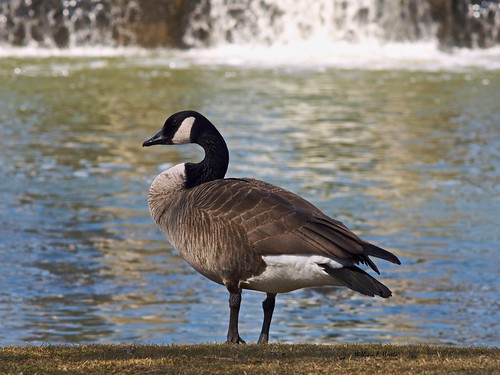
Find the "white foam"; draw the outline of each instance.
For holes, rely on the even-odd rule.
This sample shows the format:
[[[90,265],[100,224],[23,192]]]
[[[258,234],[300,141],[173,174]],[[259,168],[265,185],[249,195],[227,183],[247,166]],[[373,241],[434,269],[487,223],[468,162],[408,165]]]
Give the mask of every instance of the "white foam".
[[[21,58],[41,58],[64,57],[74,57],[78,58],[87,57],[100,57],[104,58],[109,57],[125,57],[130,56],[137,57],[150,55],[151,51],[140,47],[117,47],[100,45],[86,46],[75,46],[67,48],[45,47],[39,46],[35,43],[23,47],[0,44],[0,58],[16,57]]]
[[[460,71],[473,69],[496,70],[500,69],[500,46],[484,49],[453,48],[447,51],[441,50],[436,41],[396,43],[386,43],[376,40],[367,40],[355,43],[342,41],[332,42],[321,40],[310,40],[271,45],[253,44],[222,44],[218,46],[194,48],[186,50],[163,48],[149,50],[137,47],[74,47],[66,49],[29,47],[0,47],[0,58],[49,58],[56,57],[79,58],[89,58],[91,62],[83,64],[85,68],[99,69],[108,65],[105,61],[92,62],[91,60],[124,57],[123,63],[139,66],[156,66],[171,69],[180,69],[192,66],[227,66],[247,68],[264,68],[323,69],[327,68],[371,70]]]
[[[280,68],[319,69],[327,68],[381,70],[423,70],[430,71],[480,69],[495,70],[500,69],[500,46],[487,49],[467,49],[453,48],[443,52],[437,41],[438,26],[433,20],[431,9],[428,2],[400,1],[387,6],[384,1],[358,0],[345,1],[341,0],[279,0],[249,1],[244,7],[242,2],[215,0],[201,0],[188,16],[187,28],[183,35],[183,42],[194,48],[186,50],[164,49],[146,49],[139,47],[116,47],[105,45],[78,46],[76,31],[71,32],[70,48],[43,48],[34,43],[25,47],[0,46],[0,57],[42,58],[63,57],[88,58],[83,64],[84,68],[98,69],[107,65],[103,61],[92,63],[92,59],[123,57],[120,63],[142,66],[156,66],[172,69],[184,68],[190,66],[228,66],[262,68]],[[93,37],[89,40],[113,43],[111,38],[103,38],[99,31],[94,34],[89,30],[85,30]],[[56,74],[66,71],[56,66]],[[478,18],[482,8],[477,6]],[[404,40],[413,42],[393,42]]]
[[[436,42],[396,43],[382,43],[374,40],[360,43],[337,42],[325,43],[311,41],[269,46],[255,45],[222,45],[217,47],[195,49],[185,52],[185,58],[195,65],[222,65],[259,68],[286,67],[309,69],[333,68],[348,69],[381,70],[389,69],[404,70],[420,70],[429,71],[478,69],[495,70],[500,69],[500,46],[488,49],[465,49],[455,48],[448,51],[440,50]]]
[[[476,68],[485,69],[498,69],[500,65],[500,47],[487,50],[469,50],[453,49],[448,52],[440,50],[437,40],[438,25],[433,21],[431,9],[427,2],[416,2],[400,1],[388,6],[382,1],[355,0],[347,1],[318,0],[313,2],[306,0],[297,0],[292,3],[288,0],[270,0],[249,3],[244,7],[240,3],[221,0],[210,0],[210,7],[206,8],[206,1],[201,1],[190,15],[190,22],[183,39],[188,45],[200,47],[207,43],[212,47],[189,50],[186,54],[195,64],[264,67],[331,68],[376,70],[387,69],[424,70],[448,70]],[[207,40],[200,40],[198,34],[207,34]]]

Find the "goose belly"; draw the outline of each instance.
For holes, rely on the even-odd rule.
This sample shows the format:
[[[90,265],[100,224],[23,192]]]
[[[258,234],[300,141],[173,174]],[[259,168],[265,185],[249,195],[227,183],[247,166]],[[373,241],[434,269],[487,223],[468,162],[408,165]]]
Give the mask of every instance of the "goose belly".
[[[327,264],[333,268],[341,268],[350,264],[350,262],[319,256],[287,255],[280,255],[276,256],[263,256],[263,259],[267,265],[265,271],[261,274],[248,279],[241,284],[243,288],[270,293],[283,293],[307,287],[320,286],[337,286],[344,285],[326,273],[320,264]]]

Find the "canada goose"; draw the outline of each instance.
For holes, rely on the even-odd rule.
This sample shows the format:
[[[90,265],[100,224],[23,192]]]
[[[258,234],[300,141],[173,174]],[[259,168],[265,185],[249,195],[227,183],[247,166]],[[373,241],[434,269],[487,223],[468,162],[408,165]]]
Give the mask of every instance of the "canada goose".
[[[379,272],[369,255],[399,264],[399,260],[395,255],[361,239],[340,222],[325,215],[317,207],[293,193],[274,185],[258,180],[246,178],[224,178],[229,162],[229,152],[223,137],[208,119],[196,111],[181,111],[170,116],[156,135],[144,142],[143,146],[196,143],[204,149],[205,157],[201,162],[179,164],[159,174],[153,181],[148,194],[149,210],[157,225],[183,257],[194,269],[209,279],[226,287],[230,294],[229,299],[230,314],[227,343],[245,342],[239,337],[238,320],[242,288],[268,293],[263,303],[264,319],[258,343],[267,343],[277,293],[283,293],[306,287],[331,285],[347,287],[362,294],[386,298],[391,296],[391,290],[355,265],[362,263]]]

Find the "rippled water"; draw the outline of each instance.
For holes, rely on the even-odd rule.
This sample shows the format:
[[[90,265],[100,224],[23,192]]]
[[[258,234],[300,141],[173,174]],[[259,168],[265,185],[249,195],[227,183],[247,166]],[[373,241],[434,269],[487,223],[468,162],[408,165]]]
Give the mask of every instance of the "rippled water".
[[[395,296],[388,300],[367,298],[344,289],[316,288],[279,295],[271,333],[272,341],[303,342],[368,342],[469,344],[499,346],[500,299],[498,286],[500,187],[500,108],[498,104],[500,73],[495,70],[431,71],[381,70],[215,67],[172,64],[159,58],[130,57],[7,57],[0,59],[0,344],[112,342],[185,343],[224,341],[228,318],[227,291],[192,271],[158,232],[147,211],[146,197],[150,182],[158,172],[177,162],[199,160],[203,153],[195,146],[143,149],[140,144],[159,129],[167,115],[184,108],[198,109],[212,119],[227,139],[232,154],[228,176],[256,177],[285,187],[309,199],[372,242],[393,250],[404,261],[400,268],[379,260],[382,281],[392,289]],[[255,341],[260,330],[262,293],[244,292],[241,316],[241,337]]]

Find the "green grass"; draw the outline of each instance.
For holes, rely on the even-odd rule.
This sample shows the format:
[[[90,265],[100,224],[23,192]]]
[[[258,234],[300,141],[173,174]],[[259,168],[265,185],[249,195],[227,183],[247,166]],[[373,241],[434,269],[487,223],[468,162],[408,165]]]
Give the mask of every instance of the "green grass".
[[[464,348],[418,345],[398,346],[394,345],[366,344],[312,345],[279,344],[259,345],[254,344],[242,345],[211,344],[207,345],[108,345],[0,347],[0,374],[168,374],[271,374],[275,373],[290,374],[342,374],[365,373],[398,374],[420,373],[429,374],[500,374],[500,349],[475,347]]]

